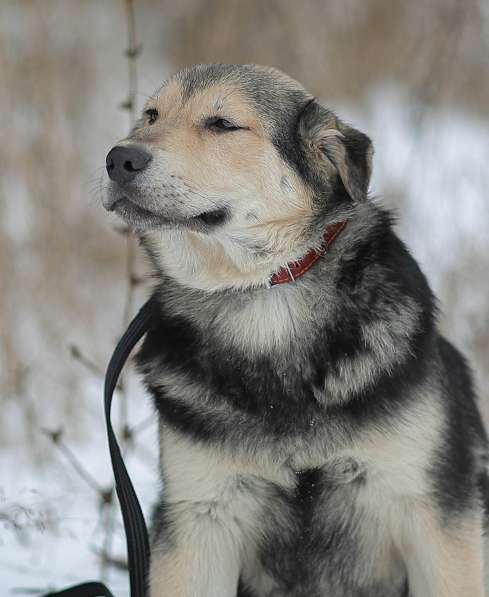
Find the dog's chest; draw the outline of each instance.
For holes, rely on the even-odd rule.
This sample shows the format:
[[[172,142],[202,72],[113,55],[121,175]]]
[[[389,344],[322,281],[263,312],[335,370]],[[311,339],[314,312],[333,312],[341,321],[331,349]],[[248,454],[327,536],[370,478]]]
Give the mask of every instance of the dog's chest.
[[[369,493],[367,470],[351,459],[341,458],[326,463],[321,469],[305,470],[296,475],[295,487],[283,495],[282,501],[277,499],[274,506],[261,521],[264,540],[259,546],[256,562],[244,570],[245,578],[258,594],[283,595],[313,595],[333,597],[362,597],[366,596],[387,597],[402,597],[405,593],[405,572],[394,549],[386,513],[381,503],[374,501]]]
[[[208,529],[215,525],[220,529],[225,529],[232,541],[241,546],[245,555],[241,579],[258,595],[313,595],[333,597],[361,597],[368,596],[399,597],[403,595],[404,572],[393,549],[389,512],[392,496],[385,493],[375,478],[371,483],[369,464],[345,454],[324,459],[320,467],[298,470],[286,463],[278,464],[273,454],[261,453],[254,457],[234,456],[214,446],[205,446],[167,426],[163,426],[161,437],[161,461],[165,483],[166,510],[173,504],[179,509],[185,507],[185,516],[195,516]]]
[[[321,383],[321,378],[305,355],[279,357],[272,353],[250,354],[235,344],[221,341],[215,333],[206,335],[186,321],[173,318],[164,322],[160,328],[149,333],[138,357],[139,367],[144,375],[147,386],[154,396],[156,407],[163,419],[174,426],[189,433],[202,431],[208,440],[220,441],[236,433],[286,436],[292,434],[308,432],[316,427],[324,415],[324,409],[315,396],[315,390]]]

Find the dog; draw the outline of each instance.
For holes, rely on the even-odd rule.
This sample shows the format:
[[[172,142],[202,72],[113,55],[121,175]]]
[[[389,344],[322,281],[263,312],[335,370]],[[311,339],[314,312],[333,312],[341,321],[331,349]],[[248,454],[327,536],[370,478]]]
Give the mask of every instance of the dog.
[[[162,494],[154,513],[149,588],[151,597],[479,597],[484,596],[485,536],[488,507],[487,439],[475,398],[470,371],[462,355],[438,332],[436,301],[423,273],[393,229],[393,216],[368,196],[373,150],[368,136],[344,123],[295,81],[275,69],[253,65],[199,65],[177,72],[148,101],[134,129],[107,154],[108,190],[103,203],[135,230],[154,272],[154,311],[150,329],[137,356],[137,365],[158,412]]]

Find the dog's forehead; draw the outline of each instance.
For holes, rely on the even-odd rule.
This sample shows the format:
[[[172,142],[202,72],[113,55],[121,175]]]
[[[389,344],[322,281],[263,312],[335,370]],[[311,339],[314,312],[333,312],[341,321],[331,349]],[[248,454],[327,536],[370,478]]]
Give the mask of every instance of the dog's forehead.
[[[169,107],[181,109],[190,105],[196,106],[200,105],[206,109],[213,109],[218,111],[231,105],[235,110],[240,107],[254,113],[264,121],[272,124],[281,115],[292,114],[311,97],[299,83],[276,69],[251,65],[198,65],[181,70],[171,77],[160,89],[156,96]]]
[[[218,84],[227,84],[231,87],[239,88],[243,92],[254,96],[266,89],[272,92],[287,94],[291,91],[304,91],[300,84],[277,69],[255,65],[238,65],[213,64],[209,65],[198,65],[181,70],[175,74],[174,78],[180,82],[184,99],[187,99],[198,92]]]

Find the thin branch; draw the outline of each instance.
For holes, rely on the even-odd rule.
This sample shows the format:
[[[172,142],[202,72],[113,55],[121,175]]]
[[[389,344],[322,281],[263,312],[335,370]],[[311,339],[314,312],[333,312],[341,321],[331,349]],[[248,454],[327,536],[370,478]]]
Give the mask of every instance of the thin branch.
[[[127,25],[127,47],[125,53],[128,66],[128,96],[120,106],[128,111],[129,119],[129,128],[132,129],[136,120],[136,104],[138,89],[137,60],[142,50],[142,46],[136,43],[135,0],[125,0],[125,6]],[[122,327],[126,328],[129,323],[133,309],[135,288],[142,281],[135,271],[136,265],[136,251],[135,240],[129,228],[125,227],[117,230],[126,237],[126,255],[125,264],[126,290],[122,314]],[[110,566],[123,567],[128,565],[120,562],[112,553],[113,547],[113,537],[116,525],[113,495],[113,490],[110,495],[106,493],[105,500],[101,502],[101,514],[104,518],[104,528],[105,532],[102,549],[99,553],[102,578],[105,578]],[[132,444],[132,433],[128,425],[127,389],[126,376],[121,375],[118,385],[119,393],[119,402],[118,425],[120,430],[121,444],[122,449]]]
[[[155,422],[155,416],[152,414],[143,419],[138,423],[132,426],[130,430],[132,435],[134,436],[148,428]]]
[[[69,350],[72,357],[74,359],[81,363],[87,370],[91,372],[94,376],[104,378],[104,374],[103,370],[98,367],[94,362],[85,355],[77,345],[73,344],[69,346]]]
[[[126,100],[121,106],[129,111],[129,127],[133,128],[136,118],[136,101],[138,90],[138,86],[137,67],[136,62],[142,51],[142,45],[138,45],[136,37],[135,5],[134,0],[125,0],[127,27],[127,47],[125,54],[128,60],[128,95]]]
[[[103,370],[96,365],[90,358],[85,355],[77,345],[73,344],[69,346],[70,353],[73,359],[77,361],[87,369],[91,373],[96,377],[103,379],[105,378],[105,374]],[[119,380],[115,388],[118,390],[122,390],[122,385]]]
[[[105,581],[109,566],[108,562],[113,545],[113,537],[115,525],[115,511],[111,504],[101,504],[100,514],[104,519],[104,537],[103,546],[101,552],[105,556],[100,558],[100,577]]]
[[[89,486],[101,496],[105,493],[105,490],[101,487],[97,481],[85,468],[68,446],[63,442],[63,431],[61,428],[56,430],[42,429],[43,432],[61,452],[77,473],[85,482]]]
[[[128,96],[122,107],[127,109],[129,116],[129,128],[132,129],[136,120],[136,104],[138,88],[137,60],[141,53],[143,47],[137,44],[134,0],[125,0],[127,27],[127,48],[125,52],[128,66]],[[135,272],[136,250],[134,237],[129,233],[126,243],[126,262],[125,267],[127,283],[125,299],[123,309],[123,318],[122,323],[124,328],[128,325],[133,308],[134,292],[138,277]],[[122,375],[121,380],[121,393],[119,401],[119,411],[120,425],[123,429],[128,427],[127,385]]]
[[[127,572],[128,568],[127,560],[119,557],[116,557],[107,552],[103,548],[102,550],[94,549],[94,553],[99,556],[101,560],[105,565],[106,567],[110,567]]]

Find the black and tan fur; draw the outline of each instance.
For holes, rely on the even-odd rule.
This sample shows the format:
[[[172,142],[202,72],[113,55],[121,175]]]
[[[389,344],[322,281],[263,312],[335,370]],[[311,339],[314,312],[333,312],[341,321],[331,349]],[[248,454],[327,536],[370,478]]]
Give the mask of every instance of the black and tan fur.
[[[138,355],[138,366],[154,399],[160,422],[162,495],[154,517],[150,587],[150,597],[352,597],[483,597],[487,441],[473,392],[470,372],[462,356],[437,330],[435,300],[423,274],[393,229],[391,216],[367,197],[373,151],[369,137],[347,126],[295,82],[276,70],[256,66],[213,65],[194,67],[177,73],[148,102],[139,124],[119,146],[139,153],[107,160],[112,181],[104,204],[135,227],[154,269],[154,322]],[[304,276],[292,283],[268,288],[272,273],[319,244],[325,225],[346,219],[349,224],[328,251]]]

